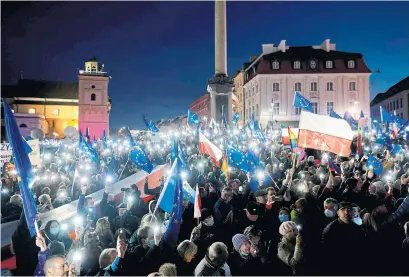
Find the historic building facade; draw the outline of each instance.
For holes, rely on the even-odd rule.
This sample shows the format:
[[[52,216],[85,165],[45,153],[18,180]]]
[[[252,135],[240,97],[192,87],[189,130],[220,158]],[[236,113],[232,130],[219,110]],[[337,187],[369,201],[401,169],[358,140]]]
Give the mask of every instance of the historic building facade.
[[[349,52],[337,51],[336,46],[327,39],[321,45],[311,46],[287,46],[285,40],[281,41],[279,45],[267,44],[262,44],[262,52],[256,59],[244,64],[244,118],[247,123],[253,114],[264,125],[269,121],[276,120],[284,124],[298,127],[300,110],[293,107],[294,91],[299,92],[313,103],[314,113],[326,115],[332,109],[341,116],[347,111],[357,118],[362,110],[367,117],[370,112],[369,105],[370,101],[369,80],[371,72],[365,63],[362,54]]]

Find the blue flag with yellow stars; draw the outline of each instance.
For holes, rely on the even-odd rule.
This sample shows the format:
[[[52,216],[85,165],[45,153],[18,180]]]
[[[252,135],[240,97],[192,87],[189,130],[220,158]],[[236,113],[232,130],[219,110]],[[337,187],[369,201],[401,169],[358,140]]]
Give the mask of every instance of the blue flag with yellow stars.
[[[147,156],[143,149],[138,146],[135,146],[133,151],[130,153],[129,158],[137,167],[145,171],[149,174],[151,173],[153,169],[153,165]]]
[[[238,149],[233,146],[228,144],[226,148],[227,160],[228,165],[232,167],[240,170],[246,173],[249,171],[248,166],[246,154],[242,152]]]
[[[295,93],[293,102],[293,106],[298,108],[306,110],[310,112],[314,112],[313,111],[312,103],[301,95],[300,93],[296,92]]]

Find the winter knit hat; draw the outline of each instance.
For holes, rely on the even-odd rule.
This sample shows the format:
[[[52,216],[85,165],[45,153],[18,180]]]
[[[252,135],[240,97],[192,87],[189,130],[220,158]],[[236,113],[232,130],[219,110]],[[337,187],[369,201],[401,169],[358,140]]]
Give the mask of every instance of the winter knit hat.
[[[249,242],[249,240],[245,235],[241,234],[237,234],[233,236],[232,241],[233,245],[235,250],[238,251],[245,242]]]
[[[291,221],[286,221],[281,224],[279,228],[279,233],[283,236],[284,236],[288,233],[294,230],[297,230],[297,226],[295,222]]]

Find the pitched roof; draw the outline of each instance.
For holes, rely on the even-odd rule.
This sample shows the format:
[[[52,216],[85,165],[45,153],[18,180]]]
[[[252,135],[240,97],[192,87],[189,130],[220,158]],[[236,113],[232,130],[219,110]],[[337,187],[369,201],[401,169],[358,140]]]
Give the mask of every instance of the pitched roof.
[[[16,85],[10,86],[2,86],[2,94],[4,98],[21,97],[46,98],[76,99],[78,99],[78,82],[64,82],[50,81],[40,80],[20,79]]]
[[[370,106],[376,105],[377,104],[387,99],[396,94],[400,93],[400,92],[405,90],[409,90],[409,76],[408,76],[397,83],[388,89],[386,92],[382,93],[378,93],[372,101],[371,100]]]

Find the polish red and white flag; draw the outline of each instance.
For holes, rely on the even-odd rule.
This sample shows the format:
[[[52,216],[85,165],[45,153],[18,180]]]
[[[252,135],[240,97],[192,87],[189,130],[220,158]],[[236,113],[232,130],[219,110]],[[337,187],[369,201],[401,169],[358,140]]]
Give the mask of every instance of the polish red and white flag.
[[[233,92],[232,95],[232,103],[233,101],[234,105],[238,105],[239,101],[239,100],[235,94]]]
[[[221,149],[220,149],[206,138],[199,130],[199,132],[199,133],[200,153],[204,154],[208,154],[212,159],[216,166],[220,168],[220,160],[223,156],[223,153]]]
[[[200,218],[201,216],[201,200],[199,192],[199,188],[197,184],[196,186],[196,190],[194,204],[194,218]]]
[[[298,147],[315,149],[327,152],[331,152],[344,157],[349,157],[350,153],[350,148],[354,134],[348,122],[343,119],[334,118],[329,116],[319,115],[310,112],[302,111],[300,117],[298,138],[297,145]]]

